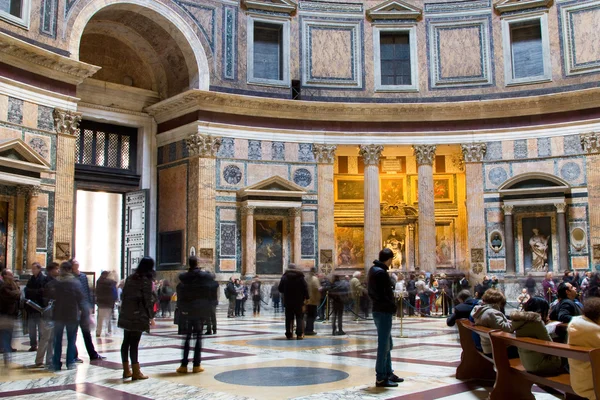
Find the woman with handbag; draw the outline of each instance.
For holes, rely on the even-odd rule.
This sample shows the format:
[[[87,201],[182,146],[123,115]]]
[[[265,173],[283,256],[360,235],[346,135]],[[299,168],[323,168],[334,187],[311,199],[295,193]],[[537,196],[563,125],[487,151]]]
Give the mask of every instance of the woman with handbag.
[[[121,354],[123,366],[123,380],[130,377],[134,380],[146,379],[149,377],[142,374],[138,359],[138,349],[140,340],[143,332],[149,332],[150,326],[154,325],[154,302],[152,292],[152,280],[154,272],[154,260],[149,257],[143,257],[134,273],[127,278],[123,289],[121,311],[118,322],[118,326],[124,329],[124,337],[121,349]],[[131,358],[131,365],[133,372],[129,369],[129,355]]]

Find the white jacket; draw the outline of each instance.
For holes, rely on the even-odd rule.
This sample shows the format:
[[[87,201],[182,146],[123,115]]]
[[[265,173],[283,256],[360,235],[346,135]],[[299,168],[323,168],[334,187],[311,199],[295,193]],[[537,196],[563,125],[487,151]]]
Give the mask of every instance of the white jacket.
[[[568,327],[568,344],[570,345],[594,348],[600,348],[600,325],[584,316],[577,316],[572,319]],[[593,400],[597,400],[594,391],[592,376],[592,369],[590,363],[571,359],[569,359],[571,385],[576,393],[580,396]]]

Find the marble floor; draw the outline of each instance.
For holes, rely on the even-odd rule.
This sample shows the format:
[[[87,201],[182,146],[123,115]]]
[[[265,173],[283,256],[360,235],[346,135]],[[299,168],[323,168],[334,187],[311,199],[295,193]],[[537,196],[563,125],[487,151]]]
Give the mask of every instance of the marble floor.
[[[331,336],[331,327],[328,323],[316,322],[317,335],[307,337],[301,341],[284,339],[283,313],[276,313],[267,307],[258,318],[247,312],[245,317],[226,318],[225,308],[218,308],[218,334],[203,337],[202,365],[205,371],[198,374],[177,374],[181,353],[182,341],[170,319],[158,319],[156,327],[142,337],[139,356],[143,372],[151,377],[146,381],[121,380],[120,348],[122,332],[118,329],[109,337],[94,338],[98,352],[107,359],[90,364],[80,334],[77,343],[83,362],[74,370],[54,372],[31,368],[36,354],[28,352],[29,338],[19,333],[12,344],[19,350],[13,354],[11,368],[0,370],[0,399],[50,400],[83,399],[137,400],[146,399],[206,399],[225,400],[258,399],[272,400],[287,399],[420,399],[485,399],[490,391],[489,382],[466,382],[455,379],[454,374],[460,358],[460,347],[456,330],[445,326],[445,319],[427,318],[406,318],[400,327],[400,320],[394,321],[394,349],[392,353],[394,372],[406,380],[396,388],[376,388],[374,372],[377,342],[374,324],[371,320],[352,321],[349,315],[344,322],[345,336]],[[537,400],[556,399],[535,387],[534,393]]]

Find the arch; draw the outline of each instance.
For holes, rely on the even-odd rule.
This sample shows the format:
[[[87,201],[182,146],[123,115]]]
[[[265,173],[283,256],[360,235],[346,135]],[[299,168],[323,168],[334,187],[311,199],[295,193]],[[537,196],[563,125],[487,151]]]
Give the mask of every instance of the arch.
[[[68,47],[72,58],[78,60],[80,43],[86,25],[95,14],[104,8],[117,5],[129,10],[148,16],[155,22],[170,32],[173,38],[178,44],[185,57],[189,73],[190,88],[194,89],[209,90],[210,80],[208,59],[200,40],[196,35],[194,31],[184,19],[172,9],[155,0],[93,0],[82,8],[75,17],[71,16],[64,24],[72,27],[69,33],[65,33],[68,41]]]
[[[547,185],[539,187],[551,188],[568,190],[570,186],[568,182],[554,175],[540,172],[535,172],[533,173],[524,173],[511,178],[504,182],[498,189],[500,192],[508,190],[514,190],[523,189],[522,187],[518,187],[520,183],[528,181],[541,182],[547,182]]]

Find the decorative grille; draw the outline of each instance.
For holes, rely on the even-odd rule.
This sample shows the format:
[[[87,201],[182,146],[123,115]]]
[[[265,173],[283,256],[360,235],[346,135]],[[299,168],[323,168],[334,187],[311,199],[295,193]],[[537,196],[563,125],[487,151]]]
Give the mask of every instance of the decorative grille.
[[[133,128],[124,127],[87,121],[82,121],[76,135],[77,135],[75,152],[77,164],[98,167],[131,171],[135,165],[135,157],[137,129]]]

